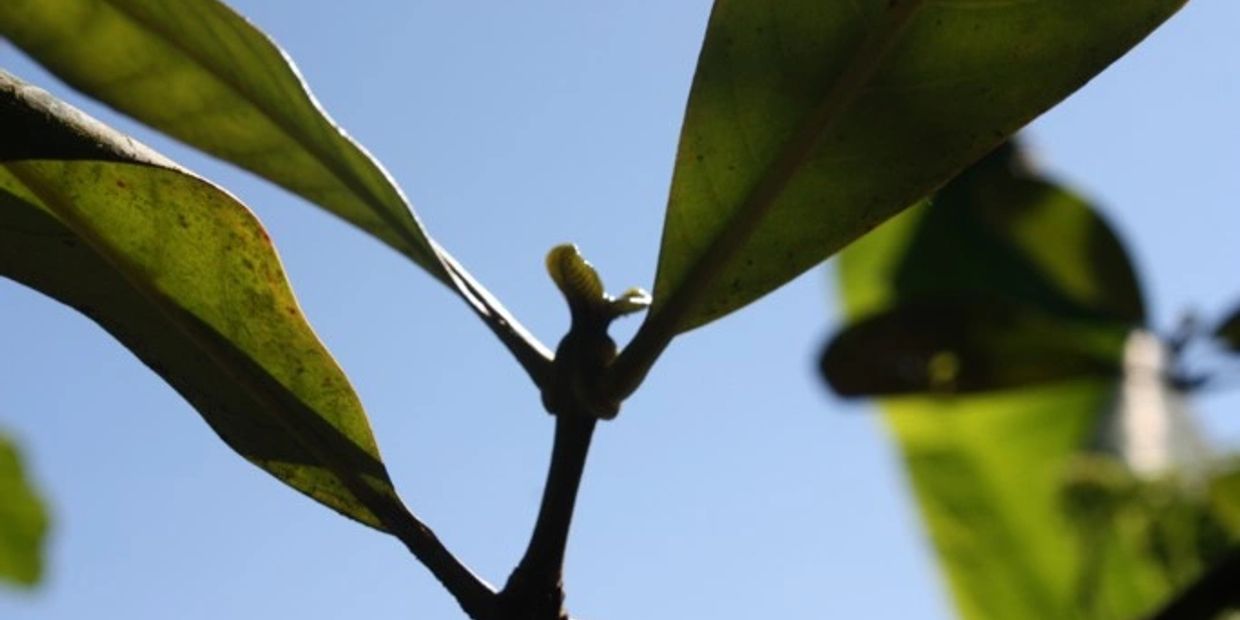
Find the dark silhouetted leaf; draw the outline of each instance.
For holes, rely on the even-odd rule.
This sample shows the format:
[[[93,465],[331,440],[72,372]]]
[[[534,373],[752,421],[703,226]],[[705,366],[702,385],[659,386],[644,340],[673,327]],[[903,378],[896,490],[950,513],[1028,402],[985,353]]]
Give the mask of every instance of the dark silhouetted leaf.
[[[354,519],[381,528],[376,509],[401,511],[360,403],[348,381],[303,317],[266,233],[256,218],[232,196],[43,92],[0,72],[0,241],[0,273],[78,309],[107,330],[182,394],[231,448],[296,489]]]
[[[49,519],[44,505],[24,471],[19,453],[10,439],[0,433],[0,579],[27,586],[38,583],[43,570],[43,550]]]
[[[845,2],[787,0],[779,2],[721,1],[715,4],[688,104],[664,230],[651,320],[663,330],[684,331],[722,316],[764,295],[837,251],[884,220],[920,200],[1032,119],[1084,84],[1181,7],[1183,0],[957,0],[856,0]]]
[[[1240,352],[1240,309],[1237,309],[1224,321],[1218,326],[1215,332],[1215,336],[1224,342],[1227,347],[1234,351]]]
[[[1044,313],[997,298],[976,298],[967,299],[917,300],[865,318],[848,327],[832,339],[821,360],[821,370],[837,394],[848,396],[969,393],[1012,388],[1085,377],[1118,377],[1117,351],[1121,350],[1128,330],[1121,326],[1066,322]]]

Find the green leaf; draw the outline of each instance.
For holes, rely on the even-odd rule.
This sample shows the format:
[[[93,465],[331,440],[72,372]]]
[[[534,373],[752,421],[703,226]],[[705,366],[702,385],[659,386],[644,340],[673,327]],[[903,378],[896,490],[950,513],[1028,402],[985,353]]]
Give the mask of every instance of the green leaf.
[[[497,299],[425,233],[400,189],[377,162],[335,125],[314,99],[288,57],[267,36],[218,0],[5,0],[0,3],[0,33],[74,87],[162,131],[275,182],[370,233],[414,261],[461,296],[501,340],[540,386],[549,372],[550,351],[513,318]]]
[[[0,433],[0,579],[27,586],[36,584],[42,575],[43,567],[42,554],[49,521],[46,509],[25,473],[17,448],[9,438]]]
[[[1218,474],[1212,478],[1208,492],[1208,496],[1220,520],[1226,524],[1229,530],[1235,533],[1236,537],[1240,539],[1240,457],[1234,457],[1219,468]]]
[[[862,319],[835,336],[823,354],[820,368],[836,393],[845,396],[886,396],[934,393],[971,393],[1013,388],[1081,378],[1117,378],[1121,372],[1116,352],[1122,349],[1128,330],[1122,326],[1068,321],[999,298],[970,299],[917,300]]]
[[[997,296],[1055,316],[1075,319],[1118,322],[1132,328],[1145,322],[1143,297],[1133,265],[1124,246],[1106,221],[1083,199],[1030,171],[1016,146],[1008,144],[997,149],[958,176],[933,197],[933,204],[922,204],[865,237],[841,255],[841,272],[850,314],[863,314],[887,305],[922,298]],[[869,279],[875,269],[884,271],[883,279]]]
[[[0,273],[75,308],[102,326],[184,396],[223,440],[244,457],[300,491],[351,518],[381,528],[382,511],[400,509],[360,402],[348,381],[303,317],[269,238],[254,215],[229,194],[43,92],[0,72],[0,217]]]
[[[143,0],[6,0],[0,4],[0,33],[70,84],[88,94],[164,132],[266,178],[302,196],[382,240],[445,282],[450,281],[433,245],[388,173],[365,151],[336,126],[311,95],[291,61],[272,40],[224,4],[213,0],[178,0],[172,3]]]
[[[684,331],[711,321],[757,299],[827,257],[889,217],[917,202],[1021,127],[1087,82],[1174,13],[1185,0],[1042,0],[1036,1],[980,0],[720,1],[711,15],[684,122],[664,230],[651,321],[663,321],[667,330]]]
[[[1013,147],[1003,147],[966,171],[925,204],[896,217],[842,252],[839,265],[844,304],[852,322],[828,349],[830,379],[865,394],[916,395],[882,400],[886,420],[902,452],[923,518],[962,617],[971,619],[1134,618],[1154,607],[1200,565],[1185,561],[1169,569],[1154,541],[1165,531],[1177,531],[1174,556],[1197,553],[1195,536],[1209,537],[1207,530],[1162,524],[1156,513],[1163,505],[1133,506],[1142,483],[1118,461],[1094,451],[1111,425],[1127,333],[1144,322],[1145,313],[1135,272],[1119,240],[1102,219],[1082,200],[1029,172]],[[945,388],[932,381],[945,373],[931,362],[944,354],[954,356],[955,375]]]
[[[1144,322],[1144,305],[1133,267],[1119,239],[1093,209],[1075,195],[1038,177],[1026,168],[1014,147],[1005,144],[959,176],[935,196],[932,204],[915,207],[842,253],[846,304],[860,319],[840,332],[823,352],[822,369],[831,385],[844,396],[987,391],[1083,377],[1114,378],[1120,374],[1120,359],[1128,332]]]
[[[1096,415],[1109,405],[1113,391],[1102,381],[1080,381],[957,398],[907,398],[884,401],[886,420],[899,445],[922,516],[962,618],[969,619],[1041,620],[1047,618],[1134,619],[1170,593],[1162,572],[1116,530],[1074,520],[1064,504],[1073,458],[1095,433]]]

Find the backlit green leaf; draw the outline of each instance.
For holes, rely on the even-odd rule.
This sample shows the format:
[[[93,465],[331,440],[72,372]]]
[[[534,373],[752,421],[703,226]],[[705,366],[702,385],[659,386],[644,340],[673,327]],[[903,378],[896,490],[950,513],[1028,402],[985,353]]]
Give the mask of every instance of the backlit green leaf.
[[[1073,459],[1096,432],[1097,414],[1111,403],[1112,388],[1104,382],[1088,380],[986,394],[948,398],[903,398],[884,401],[885,419],[898,442],[922,516],[962,618],[973,620],[1042,620],[1050,617],[1098,620],[1137,618],[1171,592],[1159,567],[1144,559],[1140,545],[1131,544],[1132,533],[1106,527],[1107,523],[1072,518],[1067,502]]]
[[[49,520],[46,510],[39,496],[33,488],[23,467],[20,455],[12,441],[0,433],[0,579],[21,585],[33,585],[39,581],[43,568],[43,547]]]
[[[790,280],[901,210],[917,202],[1046,109],[1070,94],[1142,39],[1183,4],[1184,0],[908,0],[788,1],[719,0],[711,15],[685,118],[664,230],[651,321],[667,321],[667,329],[682,332],[731,312]]]
[[[0,33],[74,87],[168,134],[250,170],[310,200],[382,240],[446,282],[448,278],[432,244],[402,194],[383,168],[337,126],[316,102],[289,59],[272,40],[220,1],[212,0],[6,0],[0,4]]]
[[[305,494],[356,520],[380,528],[381,512],[400,509],[360,403],[349,382],[306,321],[290,289],[272,245],[258,220],[231,195],[182,169],[145,146],[119,134],[43,92],[0,72],[0,219],[0,273],[71,306],[101,325],[185,397],[224,441],[243,456]]]

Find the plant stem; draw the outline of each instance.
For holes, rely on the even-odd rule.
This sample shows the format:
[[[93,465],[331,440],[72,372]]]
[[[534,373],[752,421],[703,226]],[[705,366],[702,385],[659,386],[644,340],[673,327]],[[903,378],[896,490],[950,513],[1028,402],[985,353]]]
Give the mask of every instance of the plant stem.
[[[591,417],[563,413],[556,416],[555,436],[550,466],[538,517],[527,550],[500,595],[500,608],[511,615],[501,615],[500,618],[519,618],[523,620],[564,620],[568,618],[563,609],[562,567],[577,495],[597,420]]]
[[[453,555],[427,526],[407,511],[394,514],[394,518],[382,517],[384,524],[435,577],[453,596],[464,611],[473,618],[484,618],[492,616],[495,607],[496,593],[487,583],[475,575]]]
[[[535,385],[542,389],[550,379],[552,360],[551,351],[508,312],[506,308],[455,259],[444,249],[436,245],[436,249],[460,296],[494,333],[528,374]]]
[[[1148,620],[1212,620],[1231,607],[1240,606],[1240,546],[1233,546],[1219,561],[1156,613]]]
[[[377,490],[344,464],[338,456],[328,451],[316,451],[318,456],[349,491],[380,521],[384,530],[402,542],[406,547],[432,574],[458,602],[462,609],[473,618],[491,618],[498,596],[492,586],[477,576],[447,549],[431,529],[415,516],[397,496]],[[299,428],[285,426],[290,433],[299,434]]]

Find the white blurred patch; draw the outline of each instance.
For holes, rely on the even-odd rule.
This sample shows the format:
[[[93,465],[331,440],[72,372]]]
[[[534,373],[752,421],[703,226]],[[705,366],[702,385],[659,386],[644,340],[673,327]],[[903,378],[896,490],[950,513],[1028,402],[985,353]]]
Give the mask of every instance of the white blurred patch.
[[[1130,335],[1125,345],[1122,380],[1112,407],[1100,426],[1099,447],[1124,461],[1134,474],[1144,478],[1152,478],[1172,474],[1180,476],[1187,482],[1200,481],[1206,475],[1211,457],[1210,451],[1189,410],[1185,394],[1173,388],[1167,379],[1167,355],[1165,347],[1155,335],[1143,330],[1137,330]]]

